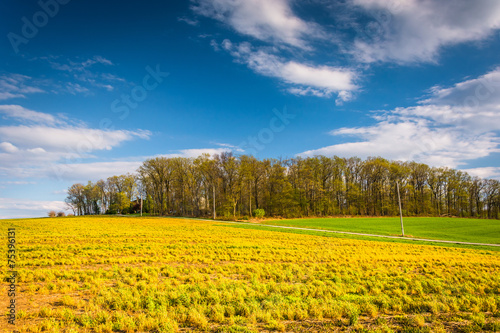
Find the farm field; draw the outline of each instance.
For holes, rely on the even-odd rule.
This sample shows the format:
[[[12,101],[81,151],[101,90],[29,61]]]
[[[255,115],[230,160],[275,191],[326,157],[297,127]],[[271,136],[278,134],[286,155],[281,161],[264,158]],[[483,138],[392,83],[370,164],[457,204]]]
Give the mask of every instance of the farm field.
[[[330,332],[341,331],[364,332],[459,332],[500,331],[500,253],[491,251],[359,240],[227,227],[212,222],[181,219],[114,217],[72,217],[1,221],[1,231],[5,241],[8,227],[16,228],[19,256],[18,261],[17,330],[21,332],[206,332],[255,332],[264,331],[297,332]],[[2,260],[0,268],[3,273],[2,295],[7,295],[7,273],[6,260]],[[7,324],[6,313],[2,312],[0,327],[4,332],[14,330]],[[0,297],[0,308],[7,309],[8,297]]]
[[[404,220],[405,235],[410,237],[469,242],[495,244],[500,244],[500,220],[471,219],[463,218],[431,217],[406,217]],[[399,217],[362,218],[355,217],[351,218],[331,218],[268,220],[264,220],[261,224],[279,225],[297,227],[314,228],[328,230],[356,232],[382,235],[401,236],[401,230],[400,221]]]

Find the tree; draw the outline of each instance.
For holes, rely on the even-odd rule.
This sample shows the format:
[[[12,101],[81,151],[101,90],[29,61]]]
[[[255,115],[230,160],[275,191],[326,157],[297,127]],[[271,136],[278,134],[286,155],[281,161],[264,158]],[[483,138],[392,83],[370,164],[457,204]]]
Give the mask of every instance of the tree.
[[[239,161],[232,153],[228,152],[224,152],[219,155],[215,155],[214,158],[215,161],[218,166],[222,181],[223,197],[224,202],[226,203],[225,210],[231,209],[233,214],[233,218],[237,217],[236,216],[236,210],[239,198],[241,182],[239,168],[240,170],[240,165]]]
[[[119,212],[126,212],[133,201],[137,211],[141,207],[138,198],[143,200],[143,210],[155,215],[205,216],[235,218],[254,215],[255,209],[264,209],[268,216],[300,217],[305,216],[361,215],[393,216],[398,214],[397,183],[400,187],[402,210],[405,215],[416,216],[438,215],[498,218],[500,211],[500,181],[472,177],[465,172],[447,168],[433,168],[421,163],[413,162],[389,161],[380,157],[370,157],[365,160],[355,157],[347,158],[319,156],[300,158],[259,160],[252,156],[237,156],[228,152],[211,156],[207,154],[194,158],[174,158],[158,157],[144,161],[135,175],[130,174],[113,176],[87,185],[75,184],[68,189],[67,205],[77,215],[102,214],[111,208]]]
[[[212,209],[212,216],[215,221],[217,215],[216,210],[217,205],[216,196],[217,189],[219,182],[220,177],[219,174],[220,172],[214,157],[212,160],[208,154],[204,154],[198,158],[198,164],[202,173],[204,177],[204,184],[206,197],[206,201],[208,205],[208,210]],[[211,204],[210,203],[210,198],[212,199]]]
[[[154,208],[160,216],[165,215],[169,212],[169,201],[171,193],[171,189],[173,172],[172,160],[164,157],[158,157],[145,161],[138,171],[143,182],[146,182],[149,187],[154,203]]]
[[[68,189],[67,196],[65,200],[66,204],[72,209],[76,216],[77,215],[84,215],[84,200],[83,196],[84,186],[78,183],[73,185]]]
[[[119,214],[121,214],[125,212],[130,206],[130,201],[126,193],[120,192],[115,195],[114,202],[111,206],[111,209],[115,211]]]

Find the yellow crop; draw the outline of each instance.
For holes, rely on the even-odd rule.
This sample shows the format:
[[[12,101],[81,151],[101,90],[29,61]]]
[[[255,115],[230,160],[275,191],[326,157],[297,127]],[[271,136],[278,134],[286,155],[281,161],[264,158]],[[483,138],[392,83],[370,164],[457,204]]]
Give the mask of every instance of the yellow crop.
[[[18,254],[17,330],[23,332],[159,332],[194,331],[232,332],[267,331],[397,331],[426,332],[500,330],[500,252],[395,243],[375,242],[236,228],[203,221],[155,218],[82,217],[4,221],[1,232],[6,236],[8,227],[16,227]],[[8,297],[0,297],[0,308],[6,309]],[[12,331],[4,319],[0,328]],[[2,283],[1,294],[7,295],[6,283]],[[2,260],[1,270],[7,272],[6,261]]]

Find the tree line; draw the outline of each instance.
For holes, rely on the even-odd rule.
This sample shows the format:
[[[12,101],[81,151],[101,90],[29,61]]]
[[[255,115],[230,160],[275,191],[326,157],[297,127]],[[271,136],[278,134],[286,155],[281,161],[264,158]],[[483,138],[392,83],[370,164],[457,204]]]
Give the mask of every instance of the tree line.
[[[407,216],[448,216],[490,218],[499,218],[500,204],[500,181],[473,177],[466,172],[444,167],[431,167],[425,164],[414,162],[390,161],[380,157],[371,157],[365,160],[356,157],[348,158],[318,156],[306,158],[276,159],[259,159],[248,155],[236,156],[230,152],[213,155],[205,155],[195,158],[174,158],[158,157],[146,160],[134,174],[115,176],[93,183],[72,185],[68,190],[66,202],[76,215],[138,213],[141,209],[144,213],[161,216],[167,215],[201,217],[233,218],[249,218],[256,215],[291,217],[350,215],[389,216],[398,215],[397,183],[399,184],[403,214]]]

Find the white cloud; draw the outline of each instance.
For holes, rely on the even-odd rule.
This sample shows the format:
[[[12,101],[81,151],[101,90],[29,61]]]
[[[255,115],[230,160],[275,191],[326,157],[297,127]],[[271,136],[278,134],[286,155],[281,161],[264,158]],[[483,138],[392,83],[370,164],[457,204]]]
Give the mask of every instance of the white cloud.
[[[31,77],[19,74],[6,74],[1,76],[0,77],[0,100],[5,100],[15,98],[26,98],[26,94],[41,93],[45,91],[40,88],[32,85],[39,85]]]
[[[431,96],[418,106],[403,108],[397,108],[389,112],[378,113],[373,117],[378,122],[371,126],[338,129],[330,132],[334,136],[354,137],[354,142],[343,143],[304,152],[300,155],[308,156],[321,155],[358,156],[362,157],[377,156],[398,160],[414,160],[436,166],[458,167],[464,165],[469,161],[499,152],[500,138],[497,134],[500,129],[500,98],[498,98],[499,86],[491,83],[499,81],[487,80],[491,76],[496,77],[498,69],[475,80],[468,80],[448,88],[434,88]],[[464,104],[460,101],[468,96],[478,99],[478,103],[471,105]],[[470,95],[466,92],[482,91],[479,95],[475,94]],[[489,82],[488,86],[484,87],[485,82]]]
[[[156,157],[163,157],[172,158],[176,157],[195,158],[205,154],[212,155],[230,151],[237,150],[233,147],[226,147],[222,148],[211,148],[189,149],[180,150],[176,152],[154,156],[146,156],[134,158],[131,160],[84,163],[60,163],[52,166],[42,171],[42,174],[53,178],[70,180],[75,181],[82,181],[104,179],[111,176],[129,173],[135,173],[145,160]]]
[[[109,162],[77,163],[57,163],[40,170],[42,176],[60,180],[66,180],[78,182],[96,181],[100,179],[105,179],[112,176],[130,173],[135,173],[136,171],[142,163],[142,161],[111,161]]]
[[[38,201],[21,199],[17,199],[1,198],[0,201],[0,209],[9,209],[30,210],[28,211],[37,210],[65,210],[65,203],[61,201]]]
[[[101,56],[95,56],[91,58],[84,60],[80,60],[74,61],[68,58],[66,61],[60,62],[58,57],[51,56],[53,57],[40,58],[44,60],[47,60],[52,67],[57,70],[71,72],[85,72],[88,68],[93,66],[97,64],[108,65],[110,66],[114,64],[109,60]]]
[[[323,34],[321,29],[317,24],[310,22],[306,22],[295,15],[292,10],[289,1],[285,0],[198,0],[193,2],[192,9],[198,14],[216,19],[229,25],[237,31],[242,34],[251,36],[260,40],[281,43],[301,48],[308,49],[308,39],[313,38],[322,38]]]
[[[76,163],[94,157],[91,153],[104,150],[111,150],[125,142],[137,139],[148,139],[151,135],[150,131],[140,130],[133,131],[125,130],[109,130],[88,128],[83,125],[71,125],[69,120],[60,116],[56,117],[52,115],[26,109],[16,105],[0,106],[0,111],[6,116],[25,123],[32,121],[34,125],[22,125],[0,126],[0,176],[24,178],[31,177],[44,177],[51,176],[54,166]]]
[[[19,151],[19,149],[15,146],[8,142],[1,142],[0,145],[0,150],[1,150],[7,153],[15,153]]]
[[[47,165],[51,165],[59,162],[81,160],[96,157],[87,153],[86,154],[75,151],[59,152],[47,151],[42,148],[38,147],[36,148],[22,149],[9,153],[0,153],[0,177],[22,177],[24,178],[34,176],[36,177],[38,171]]]
[[[349,92],[358,89],[357,85],[353,82],[357,79],[357,74],[352,70],[344,68],[328,66],[317,66],[299,63],[294,61],[288,61],[269,53],[264,50],[254,50],[250,44],[246,43],[235,45],[226,39],[221,46],[237,59],[237,61],[245,63],[254,71],[262,75],[278,78],[289,85],[293,85],[287,90],[292,93],[299,95],[313,95],[319,97],[331,97],[332,94],[338,93],[341,100],[347,100],[347,96],[351,96]]]
[[[54,178],[60,180],[82,181],[106,178],[113,175],[134,172],[148,156],[131,160],[83,163],[87,159],[96,157],[90,154],[96,151],[113,149],[125,142],[137,139],[149,139],[151,132],[142,130],[131,131],[123,130],[107,130],[87,128],[83,125],[70,125],[66,118],[26,109],[17,105],[0,105],[0,110],[5,116],[24,123],[31,120],[34,125],[0,126],[0,176],[12,178]],[[233,149],[235,147],[225,147],[221,148],[195,149],[182,150],[162,156],[171,157],[195,157],[205,153],[216,154]]]
[[[500,131],[500,68],[496,68],[486,74],[474,79],[470,79],[456,84],[450,87],[434,87],[430,90],[431,94],[427,98],[422,101],[420,106],[396,109],[394,112],[402,116],[426,118],[440,124],[452,126],[462,129],[469,132],[478,134],[490,131]]]
[[[85,63],[87,65],[91,64],[92,65],[96,63],[98,63],[106,65],[114,65],[111,61],[101,56],[94,56],[94,58],[92,59],[87,60]]]
[[[80,94],[92,94],[91,88],[105,89],[107,91],[113,91],[115,88],[114,84],[127,82],[124,79],[110,73],[105,72],[100,68],[95,68],[96,65],[101,65],[107,67],[114,65],[111,61],[101,56],[97,56],[85,60],[75,61],[70,60],[60,61],[58,57],[52,56],[32,59],[35,60],[42,60],[50,65],[54,70],[65,72],[60,82],[54,79],[54,74],[51,79],[37,79],[25,75],[12,73],[0,75],[0,100],[7,100],[17,98],[27,98],[27,95],[31,94],[49,92],[56,94],[63,92],[75,95]],[[71,77],[71,81],[67,82],[69,76]]]
[[[57,152],[72,151],[79,151],[87,153],[98,150],[110,150],[125,141],[129,141],[135,138],[147,139],[152,134],[148,131],[135,131],[117,130],[111,131],[107,130],[83,128],[71,127],[58,128],[43,126],[5,126],[0,128],[0,138],[6,140],[20,148],[43,148],[49,151]]]
[[[500,66],[477,78],[468,80],[458,83],[451,87],[446,88],[437,86],[432,88],[430,97],[422,101],[422,104],[432,104],[457,106],[472,109],[481,107],[482,110],[487,109],[497,109],[500,104]]]
[[[95,88],[104,89],[112,92],[115,88],[113,84],[127,82],[116,75],[103,71],[110,66],[114,66],[113,62],[101,56],[96,56],[86,59],[64,59],[58,56],[50,56],[46,57],[36,58],[49,64],[51,68],[58,71],[65,72],[64,77],[71,76],[73,81],[55,85],[58,88],[52,91],[56,93],[63,91],[74,95],[79,94],[92,94],[91,88]]]
[[[66,204],[62,201],[42,201],[22,199],[4,198],[0,198],[0,214],[2,219],[13,218],[45,217],[49,211],[67,211]]]
[[[241,152],[241,150],[231,145],[219,148],[184,149],[162,155],[133,157],[122,160],[106,161],[84,163],[84,160],[92,156],[79,154],[75,152],[67,152],[65,156],[59,153],[48,152],[41,154],[36,152],[36,149],[31,149],[24,151],[19,151],[19,154],[4,154],[0,153],[0,177],[31,178],[35,179],[40,178],[46,178],[77,182],[85,182],[89,180],[95,181],[99,179],[103,179],[115,175],[130,173],[134,173],[145,160],[156,157],[165,157],[169,158],[178,157],[194,158],[206,154],[212,155],[230,151]]]
[[[31,149],[27,149],[27,152],[35,154],[42,154],[47,153],[45,149],[41,148],[35,148]]]
[[[480,167],[482,168],[478,168],[464,169],[462,170],[473,176],[476,176],[485,179],[495,179],[500,180],[500,167]]]
[[[113,91],[114,89],[114,87],[110,85],[106,84],[102,84],[104,85],[99,85],[109,91]]]
[[[67,189],[62,189],[64,190],[56,190],[52,192],[52,194],[59,195],[67,195],[68,191]]]
[[[359,75],[352,69],[304,61],[302,55],[296,60],[278,54],[284,50],[297,50],[308,53],[315,52],[311,42],[330,38],[318,24],[304,21],[293,13],[290,1],[286,0],[269,1],[265,0],[195,0],[192,9],[198,14],[213,18],[226,23],[242,34],[270,43],[271,47],[260,47],[256,48],[246,41],[235,45],[228,39],[223,40],[220,45],[215,41],[211,39],[210,44],[215,51],[223,49],[229,52],[238,62],[243,63],[260,75],[276,78],[288,86],[284,89],[292,94],[303,96],[307,95],[325,98],[329,98],[336,94],[336,103],[341,104],[353,98],[352,91],[359,89],[355,82]]]
[[[124,82],[126,82],[126,80],[115,75],[108,73],[102,73],[101,75],[102,79],[109,81]]]
[[[280,65],[275,69],[271,67],[271,74],[275,75],[282,78],[288,83],[299,84],[305,86],[310,86],[325,90],[326,91],[345,91],[357,89],[353,83],[354,73],[345,69],[327,66],[309,66],[291,61]],[[265,60],[264,58],[264,63],[260,63],[256,66],[266,66]],[[265,70],[265,68],[259,67],[261,69]]]
[[[168,154],[163,156],[170,157],[184,157],[188,158],[195,157],[193,158],[200,156],[204,154],[208,154],[211,156],[215,154],[220,154],[223,152],[228,152],[234,150],[239,150],[234,148],[224,147],[226,148],[211,148],[193,149],[189,149],[179,150],[179,153]]]
[[[63,123],[58,119],[50,114],[38,112],[30,110],[18,105],[0,105],[0,114],[2,114],[6,117],[18,120],[25,122],[53,125]]]
[[[64,153],[71,152],[81,154],[87,154],[93,151],[100,150],[109,150],[119,145],[123,142],[132,140],[136,138],[147,139],[152,135],[149,131],[139,130],[135,131],[119,130],[111,130],[93,129],[82,126],[70,125],[68,121],[65,117],[59,115],[58,117],[50,114],[30,110],[18,105],[0,105],[0,113],[7,117],[23,123],[23,125],[0,126],[0,140],[4,141],[0,147],[4,152],[22,154],[26,152],[38,154],[45,153]],[[34,125],[25,125],[30,122]]]
[[[367,14],[373,18],[361,31],[354,43],[353,52],[357,59],[364,62],[385,61],[392,61],[400,63],[423,62],[435,62],[440,50],[444,47],[460,43],[483,40],[492,34],[495,30],[500,28],[500,2],[496,0],[478,0],[474,1],[466,0],[445,1],[439,0],[411,0],[403,1],[395,0],[391,1],[381,0],[351,0],[351,4],[365,10]]]
[[[244,152],[244,150],[243,150],[237,146],[230,144],[226,143],[214,142],[216,141],[210,143],[218,146],[220,147],[224,147],[221,149],[226,149],[237,152]]]
[[[90,91],[88,88],[84,87],[77,83],[68,82],[64,87],[67,92],[73,95],[75,95],[81,93],[87,94],[91,92]]]
[[[0,92],[0,100],[3,100],[15,98],[25,98],[25,96],[21,94],[15,94],[8,92]]]
[[[382,156],[389,159],[406,161],[414,160],[435,166],[443,166],[456,167],[463,164],[467,161],[487,156],[492,153],[499,152],[498,146],[499,140],[490,133],[479,135],[470,134],[453,128],[443,127],[436,128],[435,124],[416,118],[409,121],[402,118],[395,121],[383,121],[373,126],[356,128],[343,128],[330,133],[335,136],[351,136],[355,138],[356,142],[343,143],[305,152],[299,155],[306,156],[323,155],[330,156],[334,155],[347,157],[356,156],[364,158],[371,156]]]
[[[187,17],[179,17],[178,20],[179,22],[183,22],[189,25],[193,26],[197,26],[199,23],[199,21],[198,20]]]
[[[210,41],[210,45],[214,50],[215,51],[217,52],[220,51],[220,48],[217,42],[218,41],[212,40]]]
[[[394,62],[400,64],[414,64],[424,62],[437,62],[442,48],[462,43],[483,41],[500,28],[500,2],[496,0],[480,0],[476,1],[462,0],[453,1],[427,0],[351,0],[333,5],[329,1],[317,0],[301,3],[300,7],[308,6],[332,14],[336,19],[329,24],[319,24],[300,17],[292,8],[300,3],[291,0],[192,0],[192,11],[198,14],[215,19],[228,25],[241,34],[258,40],[249,39],[253,45],[245,41],[236,46],[227,39],[220,44],[211,39],[210,44],[215,51],[226,49],[240,62],[246,64],[258,74],[277,78],[289,85],[285,90],[296,95],[329,98],[335,93],[337,106],[356,97],[352,92],[359,89],[356,85],[361,70],[354,71],[342,65],[330,65],[343,63],[345,55],[353,55],[353,67],[362,68],[366,63],[379,62]],[[323,54],[330,62],[318,61]],[[263,47],[262,42],[268,43]],[[355,37],[351,34],[355,30]]]
[[[417,107],[400,108],[394,110],[394,114],[403,117],[419,117],[431,120],[432,121],[441,125],[448,125],[468,132],[472,134],[479,134],[488,131],[495,131],[500,130],[500,108],[496,110],[485,110],[481,108],[472,108],[444,105],[432,105],[415,106]]]

